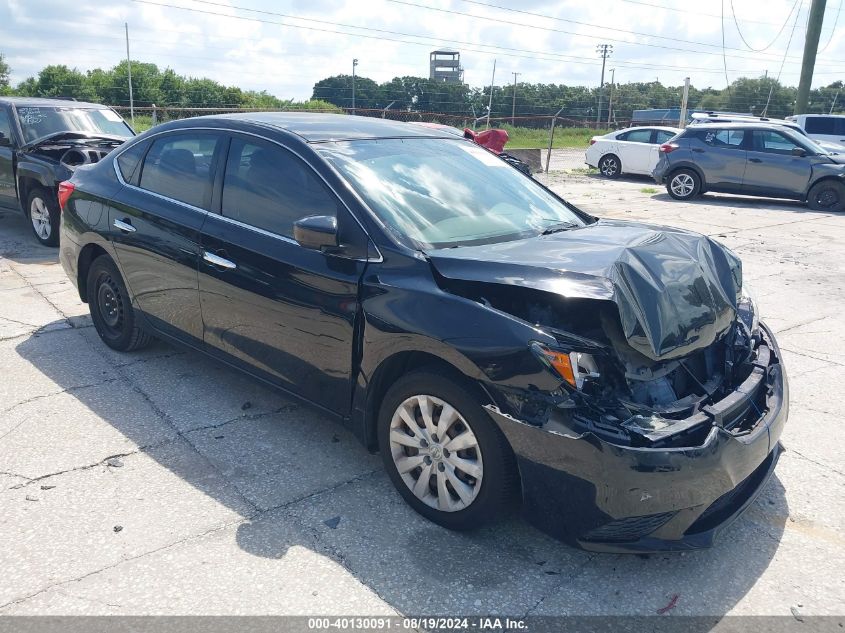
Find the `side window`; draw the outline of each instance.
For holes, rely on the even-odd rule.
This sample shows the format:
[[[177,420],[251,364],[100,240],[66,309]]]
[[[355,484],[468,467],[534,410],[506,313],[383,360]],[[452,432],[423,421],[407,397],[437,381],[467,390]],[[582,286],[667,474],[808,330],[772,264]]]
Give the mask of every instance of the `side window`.
[[[141,142],[134,145],[120,154],[116,160],[118,168],[124,180],[127,184],[137,185],[140,172],[138,168],[146,150],[149,146],[149,142]]]
[[[808,134],[831,135],[837,135],[836,124],[837,120],[833,117],[807,117],[805,129]]]
[[[657,130],[656,133],[655,143],[660,144],[666,143],[676,135],[676,133],[662,130]]]
[[[0,105],[0,136],[1,136],[8,140],[9,144],[13,143],[12,142],[12,137],[10,121],[9,115],[7,110]]]
[[[637,130],[633,131],[627,132],[616,137],[617,140],[631,142],[650,143],[651,135],[651,130]]]
[[[775,131],[762,131],[758,130],[753,132],[753,146],[755,151],[786,155],[790,155],[793,149],[800,146],[784,135]]]
[[[300,218],[312,215],[337,216],[337,205],[335,197],[315,175],[309,167],[293,154],[277,146],[267,143],[247,141],[236,137],[231,143],[224,177],[221,209],[222,215],[255,227],[283,236],[293,237],[293,223]]]
[[[704,132],[703,141],[707,144],[713,147],[735,149],[739,149],[743,142],[745,134],[745,130],[727,129],[721,130],[708,130]]]
[[[220,136],[213,134],[191,133],[179,133],[160,137],[154,141],[144,160],[139,186],[144,189],[201,208],[206,208],[210,196],[213,158]]]

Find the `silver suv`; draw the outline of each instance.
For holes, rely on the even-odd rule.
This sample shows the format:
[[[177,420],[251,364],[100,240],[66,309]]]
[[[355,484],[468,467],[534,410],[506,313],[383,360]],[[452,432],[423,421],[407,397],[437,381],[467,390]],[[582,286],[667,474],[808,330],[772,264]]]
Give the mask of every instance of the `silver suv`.
[[[652,175],[659,184],[665,184],[669,195],[678,200],[687,200],[707,191],[792,199],[806,201],[812,210],[845,211],[845,155],[831,154],[809,139],[781,126],[759,123],[707,123],[688,126],[684,131],[660,147],[660,157]]]

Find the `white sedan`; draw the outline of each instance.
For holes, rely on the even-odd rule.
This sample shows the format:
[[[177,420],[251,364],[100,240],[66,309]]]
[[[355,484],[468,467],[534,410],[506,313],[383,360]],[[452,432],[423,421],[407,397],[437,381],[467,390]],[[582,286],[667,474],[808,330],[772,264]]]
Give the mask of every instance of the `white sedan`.
[[[605,135],[592,137],[585,156],[585,161],[589,166],[597,168],[602,175],[609,178],[616,178],[622,173],[638,174],[650,176],[659,159],[659,146],[681,132],[679,128],[651,126],[649,127],[634,127],[612,132]]]

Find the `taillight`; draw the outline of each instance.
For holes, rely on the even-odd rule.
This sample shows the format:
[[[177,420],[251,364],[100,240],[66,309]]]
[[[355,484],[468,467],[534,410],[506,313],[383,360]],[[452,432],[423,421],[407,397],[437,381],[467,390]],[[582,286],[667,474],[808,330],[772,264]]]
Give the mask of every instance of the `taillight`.
[[[75,189],[75,185],[68,181],[64,181],[58,184],[58,200],[61,212],[63,211],[69,198]]]
[[[679,148],[679,145],[675,143],[666,143],[659,146],[659,151],[667,154]]]

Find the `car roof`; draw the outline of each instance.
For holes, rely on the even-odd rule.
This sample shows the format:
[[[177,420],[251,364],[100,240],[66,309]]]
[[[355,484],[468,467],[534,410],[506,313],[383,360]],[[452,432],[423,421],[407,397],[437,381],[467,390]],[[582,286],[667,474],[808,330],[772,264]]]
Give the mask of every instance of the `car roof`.
[[[617,130],[610,133],[619,133],[645,129],[652,130],[672,131],[677,132],[681,131],[680,128],[670,126],[652,125],[644,125],[642,126],[634,126]]]
[[[18,106],[49,107],[57,107],[94,108],[109,108],[107,106],[100,104],[65,99],[36,97],[20,97],[11,96],[7,97],[0,97],[0,103],[9,103]]]
[[[273,112],[250,112],[206,116],[190,119],[190,121],[212,120],[223,121],[240,121],[278,129],[295,134],[309,142],[319,142],[362,139],[385,138],[408,138],[412,137],[429,138],[454,138],[454,134],[426,126],[416,125],[377,118],[340,114]]]

